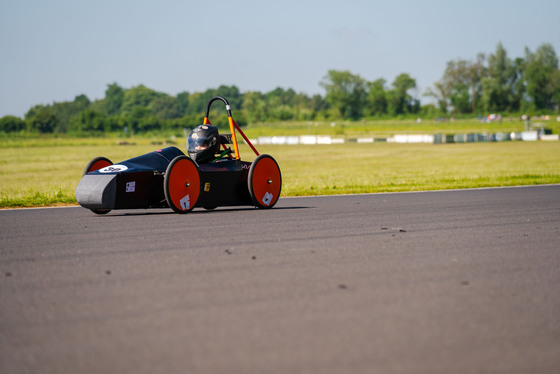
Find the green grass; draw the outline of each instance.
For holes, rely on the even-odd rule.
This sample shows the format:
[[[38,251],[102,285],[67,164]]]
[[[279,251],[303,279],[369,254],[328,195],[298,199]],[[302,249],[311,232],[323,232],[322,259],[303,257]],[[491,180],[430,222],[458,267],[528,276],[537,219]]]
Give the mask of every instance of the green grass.
[[[310,195],[407,191],[504,186],[560,183],[560,143],[531,143],[475,143],[442,145],[386,144],[381,143],[328,146],[270,147],[270,154],[277,153],[281,168],[286,177],[284,191],[286,195]]]
[[[277,159],[283,174],[283,196],[294,196],[427,190],[560,183],[560,142],[504,142],[500,143],[475,143],[435,145],[427,144],[391,144],[385,143],[301,146],[258,146],[259,152],[270,154]],[[86,164],[95,156],[104,156],[117,162],[155,150],[162,146],[152,144],[153,139],[134,139],[135,145],[122,146],[114,139],[53,139],[41,141],[27,139],[15,141],[10,145],[0,141],[0,207],[21,207],[75,204],[74,192]],[[240,146],[242,159],[251,160],[254,156],[247,146]],[[177,140],[178,148],[185,149],[182,140]]]

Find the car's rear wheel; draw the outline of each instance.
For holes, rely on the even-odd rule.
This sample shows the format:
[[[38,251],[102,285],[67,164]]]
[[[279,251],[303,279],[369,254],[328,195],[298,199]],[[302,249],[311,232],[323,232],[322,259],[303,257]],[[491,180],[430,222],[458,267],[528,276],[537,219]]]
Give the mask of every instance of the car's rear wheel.
[[[87,173],[101,169],[105,167],[113,165],[113,162],[108,159],[109,158],[101,157],[96,157],[89,162],[84,170],[83,175],[86,175]],[[93,212],[97,214],[105,214],[109,213],[112,209],[89,209]]]
[[[264,209],[272,208],[278,200],[281,192],[282,184],[282,179],[280,169],[274,158],[269,155],[264,154],[259,156],[253,161],[249,170],[248,179],[248,187],[251,198],[256,207]]]
[[[176,212],[181,214],[190,212],[194,207],[200,194],[200,178],[197,166],[194,161],[186,156],[178,156],[171,161],[166,170],[164,181],[164,191],[166,200],[171,209]]]

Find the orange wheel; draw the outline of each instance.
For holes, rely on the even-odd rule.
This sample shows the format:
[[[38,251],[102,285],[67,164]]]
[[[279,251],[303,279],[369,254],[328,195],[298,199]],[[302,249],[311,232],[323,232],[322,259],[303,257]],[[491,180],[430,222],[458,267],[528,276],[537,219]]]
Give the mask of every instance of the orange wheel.
[[[167,203],[176,213],[188,213],[193,209],[198,199],[200,192],[200,179],[197,166],[193,160],[185,156],[178,156],[171,161],[166,170],[164,181],[164,191]]]
[[[83,175],[84,175],[90,172],[95,171],[108,166],[113,165],[113,163],[108,159],[104,157],[96,157],[88,163],[84,171]]]
[[[270,155],[263,154],[256,158],[251,165],[248,176],[248,189],[253,202],[258,208],[264,208],[262,209],[272,208],[277,202],[281,192],[282,182],[281,172],[277,163]]]
[[[86,175],[87,173],[101,169],[105,167],[113,165],[112,161],[104,157],[96,157],[89,162],[84,170],[83,175]],[[112,210],[108,209],[89,209],[93,212],[97,214],[106,214],[110,212]]]

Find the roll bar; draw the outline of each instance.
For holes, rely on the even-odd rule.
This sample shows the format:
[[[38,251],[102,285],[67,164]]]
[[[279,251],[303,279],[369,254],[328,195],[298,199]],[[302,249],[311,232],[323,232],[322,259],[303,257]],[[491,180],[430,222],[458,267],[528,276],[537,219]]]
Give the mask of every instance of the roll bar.
[[[235,130],[237,130],[242,136],[245,141],[250,147],[258,158],[259,154],[258,152],[237,124],[233,119],[231,112],[231,107],[228,101],[224,97],[220,96],[215,96],[210,99],[207,105],[204,119],[203,124],[207,124],[212,125],[209,119],[209,115],[211,104],[216,101],[222,101],[225,105],[228,117],[228,121],[232,138],[232,142],[234,146],[235,158],[240,159],[237,141],[236,134]]]

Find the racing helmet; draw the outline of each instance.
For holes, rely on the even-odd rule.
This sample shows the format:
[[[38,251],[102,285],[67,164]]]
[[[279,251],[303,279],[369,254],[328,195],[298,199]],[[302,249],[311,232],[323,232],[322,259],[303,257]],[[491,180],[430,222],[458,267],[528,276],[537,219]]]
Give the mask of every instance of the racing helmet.
[[[211,162],[215,156],[219,149],[220,144],[219,137],[219,133],[217,127],[210,125],[200,125],[193,130],[188,137],[187,142],[187,150],[190,157],[192,159],[198,164]]]

